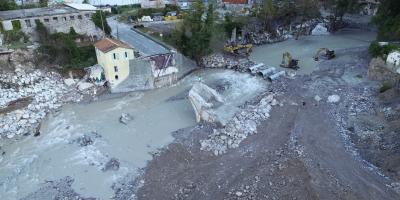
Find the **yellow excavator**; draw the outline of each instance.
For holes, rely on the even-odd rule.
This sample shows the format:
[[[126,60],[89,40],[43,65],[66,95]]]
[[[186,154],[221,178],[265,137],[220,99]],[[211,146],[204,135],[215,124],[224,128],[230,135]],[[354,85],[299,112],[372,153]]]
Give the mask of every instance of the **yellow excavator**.
[[[228,44],[224,46],[224,51],[228,53],[230,53],[237,56],[247,56],[251,53],[253,46],[252,44]]]
[[[300,60],[295,59],[294,60],[289,52],[285,52],[282,57],[282,61],[280,65],[281,67],[295,69],[295,70],[299,69],[298,62]]]
[[[320,57],[320,56],[325,59],[329,60],[334,58],[336,57],[335,52],[334,50],[330,50],[326,48],[320,48],[317,52],[314,57],[313,57],[315,61],[319,61]]]

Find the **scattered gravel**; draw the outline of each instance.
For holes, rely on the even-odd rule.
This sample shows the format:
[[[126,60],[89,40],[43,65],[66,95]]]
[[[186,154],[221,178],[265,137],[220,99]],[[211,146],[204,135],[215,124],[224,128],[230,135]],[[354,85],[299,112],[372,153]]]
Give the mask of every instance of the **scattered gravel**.
[[[206,139],[200,141],[202,150],[211,151],[216,155],[224,154],[228,149],[238,147],[241,141],[248,137],[246,136],[252,135],[257,133],[257,126],[260,122],[269,118],[269,113],[273,106],[277,105],[278,103],[274,98],[273,94],[270,94],[265,97],[255,106],[251,105],[247,105],[243,110],[235,115],[227,124],[224,128],[218,129],[214,129],[212,134]]]

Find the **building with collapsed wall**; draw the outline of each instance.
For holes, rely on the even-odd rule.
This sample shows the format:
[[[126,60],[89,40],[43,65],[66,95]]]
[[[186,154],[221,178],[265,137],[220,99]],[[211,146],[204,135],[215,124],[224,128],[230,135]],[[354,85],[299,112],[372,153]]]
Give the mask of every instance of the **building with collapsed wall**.
[[[163,54],[158,54],[142,57],[135,57],[135,50],[127,44],[117,39],[105,38],[95,44],[96,53],[98,64],[104,69],[104,78],[108,83],[112,92],[126,92],[158,88],[174,84],[177,80],[178,69],[176,66],[175,53],[171,52]]]
[[[27,9],[4,11],[0,11],[0,19],[2,28],[6,31],[13,30],[20,30],[31,37],[34,41],[38,39],[36,28],[36,22],[39,21],[48,29],[50,33],[55,33],[59,32],[68,33],[72,27],[78,34],[89,36],[94,39],[101,38],[105,34],[97,27],[96,27],[92,20],[92,15],[96,12],[97,8],[88,4],[80,4],[71,3],[49,7]]]

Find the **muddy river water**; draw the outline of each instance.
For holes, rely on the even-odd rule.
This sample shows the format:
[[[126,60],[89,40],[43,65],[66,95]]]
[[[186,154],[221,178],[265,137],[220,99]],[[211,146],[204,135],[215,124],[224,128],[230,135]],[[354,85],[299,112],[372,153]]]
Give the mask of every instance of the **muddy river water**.
[[[119,178],[136,172],[138,168],[145,167],[147,161],[151,159],[151,153],[171,142],[173,138],[170,133],[184,127],[195,125],[195,116],[190,103],[186,98],[188,91],[194,83],[200,80],[210,85],[214,85],[222,91],[223,96],[227,99],[226,110],[232,110],[266,89],[267,83],[260,78],[231,71],[219,70],[204,70],[195,73],[184,79],[176,86],[152,91],[131,93],[121,97],[98,101],[88,104],[73,104],[63,106],[62,110],[49,116],[47,120],[42,124],[40,137],[30,136],[9,146],[3,148],[7,153],[0,163],[0,199],[15,199],[23,197],[39,188],[41,183],[62,178],[68,175],[75,179],[72,187],[81,195],[107,199],[113,195],[111,185]],[[117,158],[120,162],[120,168],[116,171],[103,171],[104,165],[111,158]],[[84,135],[88,136],[93,139],[93,143],[82,147],[77,139]],[[126,124],[119,123],[119,118],[123,112],[132,115],[133,120]]]
[[[73,189],[84,196],[89,196],[107,200],[114,194],[110,186],[123,176],[137,172],[139,168],[143,168],[152,157],[151,153],[173,141],[172,132],[181,128],[195,125],[195,118],[193,110],[188,100],[184,98],[192,85],[199,80],[220,89],[226,100],[225,110],[235,111],[237,107],[267,89],[268,83],[260,78],[236,72],[225,70],[213,70],[209,69],[196,72],[188,76],[175,86],[151,91],[130,93],[120,97],[101,100],[87,104],[74,104],[66,105],[58,112],[50,115],[43,123],[41,129],[41,135],[37,137],[29,136],[21,140],[2,147],[7,153],[0,159],[0,200],[20,199],[40,188],[41,184],[47,181],[55,180],[68,176],[74,178]],[[375,37],[374,33],[351,30],[346,30],[334,35],[313,37],[302,37],[299,41],[291,40],[275,44],[255,47],[250,59],[270,65],[278,66],[283,52],[287,51],[291,52],[294,58],[299,58],[302,69],[298,73],[308,73],[312,71],[315,65],[312,57],[317,48],[324,47],[336,49],[365,46]],[[111,157],[120,160],[120,168],[116,171],[103,171],[104,165]],[[93,144],[82,146],[76,140],[86,134],[93,140]],[[134,119],[125,125],[119,122],[119,118],[122,113],[129,113]]]

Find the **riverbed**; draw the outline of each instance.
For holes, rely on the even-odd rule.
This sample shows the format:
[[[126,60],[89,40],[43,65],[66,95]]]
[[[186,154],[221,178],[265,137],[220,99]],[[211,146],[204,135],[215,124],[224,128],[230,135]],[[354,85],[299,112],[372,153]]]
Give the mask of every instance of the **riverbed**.
[[[71,188],[83,196],[107,199],[113,196],[112,184],[127,174],[135,174],[139,168],[143,168],[157,150],[173,141],[172,132],[179,129],[195,125],[195,115],[190,103],[185,97],[193,84],[199,81],[204,82],[220,91],[226,100],[223,110],[233,113],[245,102],[267,89],[267,82],[258,77],[253,77],[247,74],[224,70],[213,70],[209,69],[199,71],[192,74],[173,87],[159,89],[151,91],[130,93],[118,98],[111,98],[103,97],[98,101],[86,104],[71,104],[63,106],[61,110],[49,115],[43,123],[38,137],[30,136],[2,148],[6,153],[0,162],[0,199],[4,200],[21,198],[39,189],[44,182],[60,179],[69,175],[75,180]],[[112,158],[116,158],[120,163],[120,169],[104,171],[105,163]],[[123,112],[132,116],[133,120],[125,124],[119,122],[119,118]],[[80,140],[84,136],[94,141],[82,144]]]
[[[256,46],[250,56],[250,59],[257,62],[261,62],[269,66],[273,66],[278,68],[282,60],[282,56],[284,52],[288,52],[292,55],[293,59],[299,59],[299,63],[300,69],[295,72],[298,74],[309,74],[316,69],[315,68],[318,62],[314,61],[313,57],[319,48],[327,48],[333,50],[347,49],[348,48],[369,46],[370,43],[375,40],[376,36],[375,32],[356,29],[343,29],[333,34],[325,36],[300,36],[299,40],[290,39],[283,42],[267,45]],[[290,69],[280,68],[289,71],[294,71]]]
[[[75,191],[84,196],[108,199],[113,196],[112,184],[128,174],[136,174],[152,157],[152,153],[173,141],[172,132],[179,129],[191,126],[196,124],[194,113],[189,101],[185,98],[192,85],[200,80],[221,92],[226,101],[223,109],[227,114],[231,114],[238,110],[239,106],[268,89],[268,82],[258,77],[254,77],[248,74],[219,69],[203,69],[191,74],[174,86],[150,91],[129,93],[115,97],[105,97],[95,102],[84,104],[71,104],[63,106],[61,110],[49,115],[43,123],[38,137],[29,136],[10,144],[1,144],[2,150],[7,153],[0,158],[0,199],[5,200],[22,198],[39,189],[41,184],[68,176],[75,180],[72,186]],[[255,47],[251,56],[252,60],[274,66],[279,66],[283,52],[289,51],[295,59],[300,59],[300,67],[299,74],[306,74],[312,72],[317,64],[312,58],[318,48],[324,47],[336,50],[354,47],[366,46],[376,37],[373,32],[347,29],[328,36],[303,36],[298,40],[290,40],[274,44]],[[104,165],[112,158],[116,158],[120,163],[119,169],[104,171]],[[125,124],[119,123],[119,118],[123,112],[132,116],[133,120]],[[90,137],[93,142],[83,146],[78,140],[84,136]]]

